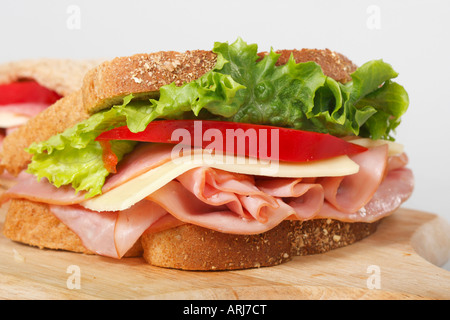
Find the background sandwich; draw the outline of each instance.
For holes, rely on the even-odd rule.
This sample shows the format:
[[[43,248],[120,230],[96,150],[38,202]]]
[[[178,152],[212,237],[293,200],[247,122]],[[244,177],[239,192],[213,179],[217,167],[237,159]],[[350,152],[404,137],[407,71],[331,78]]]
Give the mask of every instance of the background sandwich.
[[[0,65],[0,151],[5,136],[54,103],[62,97],[67,95],[81,87],[82,80],[86,72],[100,63],[100,61],[90,60],[48,59],[36,59],[28,60],[14,61]],[[0,187],[6,187],[12,184],[14,180],[11,176],[5,173],[0,176]]]
[[[317,253],[350,244],[374,232],[380,220],[395,211],[412,193],[413,178],[401,145],[392,142],[392,135],[408,105],[408,97],[403,87],[391,80],[398,75],[391,66],[380,60],[369,62],[358,68],[345,57],[329,50],[285,50],[259,54],[256,45],[249,45],[239,39],[234,44],[216,43],[212,51],[162,52],[119,58],[104,63],[87,74],[80,90],[60,100],[7,138],[4,144],[2,166],[17,176],[20,182],[6,193],[4,200],[11,200],[3,232],[10,239],[41,247],[92,253],[118,258],[141,255],[151,264],[182,269],[209,270],[235,269],[274,265],[290,259],[294,255]],[[165,124],[165,119],[185,120],[179,123],[181,130],[188,120],[220,121],[220,125],[267,125],[299,134],[310,133],[314,145],[329,149],[338,146],[332,155],[318,157],[318,149],[305,150],[301,156],[315,160],[279,159],[279,170],[273,175],[255,175],[255,165],[219,167],[202,164],[194,167],[175,164],[172,153],[173,147],[151,133]]]

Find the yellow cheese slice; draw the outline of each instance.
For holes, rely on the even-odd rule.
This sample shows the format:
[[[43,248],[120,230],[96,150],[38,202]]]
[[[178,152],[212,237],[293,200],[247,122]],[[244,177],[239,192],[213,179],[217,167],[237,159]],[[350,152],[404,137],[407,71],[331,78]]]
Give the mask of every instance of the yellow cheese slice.
[[[388,155],[391,156],[398,155],[404,152],[404,146],[401,144],[391,141],[379,139],[380,140],[374,140],[367,138],[354,138],[356,139],[349,140],[349,142],[368,148],[372,148],[380,145],[387,144],[388,146]]]
[[[359,166],[347,156],[341,156],[330,159],[300,163],[274,162],[264,162],[243,157],[229,157],[225,160],[218,161],[218,157],[213,159],[210,155],[199,156],[195,154],[181,157],[170,161],[143,174],[97,197],[82,202],[81,205],[88,209],[96,211],[115,211],[124,210],[129,208],[163,186],[189,170],[200,167],[205,166],[232,172],[251,175],[257,175],[277,177],[302,178],[310,177],[341,176],[353,174],[358,172]]]

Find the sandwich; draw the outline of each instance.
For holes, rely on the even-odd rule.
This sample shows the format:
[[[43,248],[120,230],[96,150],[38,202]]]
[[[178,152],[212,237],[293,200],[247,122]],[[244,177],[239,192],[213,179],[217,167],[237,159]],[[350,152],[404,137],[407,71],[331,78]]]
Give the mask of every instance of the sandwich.
[[[90,69],[100,63],[100,61],[92,60],[44,59],[37,59],[33,60],[28,60],[14,61],[0,65],[0,151],[4,137],[25,123],[30,119],[63,97],[80,88],[85,73]],[[6,187],[12,184],[14,180],[12,176],[7,173],[0,174],[0,187]]]
[[[272,266],[286,262],[296,256],[322,253],[354,243],[374,233],[380,223],[402,205],[412,194],[414,181],[403,146],[395,140],[393,135],[409,105],[408,94],[402,86],[393,80],[399,74],[384,60],[372,60],[358,67],[342,54],[327,49],[273,50],[259,53],[257,44],[248,44],[239,37],[234,43],[216,42],[212,50],[166,51],[115,58],[92,69],[86,74],[80,89],[56,102],[5,139],[1,166],[19,181],[2,196],[2,203],[10,203],[2,232],[9,239],[41,248],[58,249],[119,259],[141,257],[150,265],[186,270],[230,270]]]

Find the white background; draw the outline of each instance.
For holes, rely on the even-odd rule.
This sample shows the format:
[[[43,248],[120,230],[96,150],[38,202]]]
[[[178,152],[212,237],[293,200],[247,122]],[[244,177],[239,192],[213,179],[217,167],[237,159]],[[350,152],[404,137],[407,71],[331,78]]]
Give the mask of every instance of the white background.
[[[211,49],[215,41],[234,42],[239,35],[249,43],[258,43],[260,50],[302,48],[327,48],[343,53],[359,65],[369,60],[381,58],[392,65],[399,74],[397,81],[407,89],[410,97],[410,107],[396,133],[397,142],[403,143],[410,158],[410,166],[415,173],[416,183],[414,194],[403,206],[434,213],[450,221],[450,144],[448,139],[450,127],[450,40],[450,1],[441,0],[413,1],[348,0],[340,1],[325,0],[319,1],[247,0],[206,1],[171,0],[149,1],[129,0],[125,1],[45,0],[2,0],[0,6],[0,62],[29,58],[51,57],[64,58],[112,58],[116,56],[163,50]]]

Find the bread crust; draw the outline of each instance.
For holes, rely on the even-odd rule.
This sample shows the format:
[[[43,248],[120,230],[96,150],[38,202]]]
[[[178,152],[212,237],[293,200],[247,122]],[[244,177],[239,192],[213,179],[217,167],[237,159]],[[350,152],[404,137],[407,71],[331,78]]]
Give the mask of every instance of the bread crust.
[[[306,220],[308,221],[287,220],[265,233],[254,235],[239,235],[223,233],[190,224],[186,224],[170,229],[154,233],[144,233],[134,246],[127,253],[124,257],[135,257],[142,256],[147,263],[154,266],[187,270],[230,270],[272,266],[288,261],[295,256],[300,256],[324,253],[337,248],[347,246],[366,237],[375,232],[381,220],[371,223],[357,222],[353,223],[327,219]],[[3,231],[4,235],[9,239],[40,248],[56,249],[88,254],[95,254],[84,247],[79,237],[51,213],[47,204],[38,203],[26,200],[14,199],[10,204],[5,220]]]
[[[185,82],[190,82],[197,79],[213,68],[216,62],[216,56],[212,51],[196,50],[182,53],[173,51],[163,51],[146,54],[137,54],[130,57],[119,57],[100,65],[86,74],[83,83],[83,101],[86,111],[91,114],[115,104],[122,103],[123,97],[132,93],[136,95],[146,93],[157,92],[163,86],[174,82],[177,86],[181,86]]]
[[[128,57],[120,57],[103,63],[87,72],[81,89],[60,100],[49,108],[35,117],[14,134],[9,135],[4,141],[3,151],[0,155],[0,173],[3,167],[15,176],[26,167],[32,158],[24,149],[34,142],[44,141],[85,119],[91,114],[115,104],[122,103],[122,98],[131,93],[137,94],[157,92],[161,86],[169,84],[173,82],[177,85],[195,80],[213,68],[216,62],[216,54],[210,51],[196,50],[182,53],[171,51],[164,51],[147,54],[138,54]],[[297,62],[314,61],[318,63],[326,75],[338,81],[344,82],[351,79],[350,75],[357,67],[344,56],[330,50],[304,49],[302,50],[281,50],[277,52],[281,54],[278,64],[286,63],[291,54]]]

